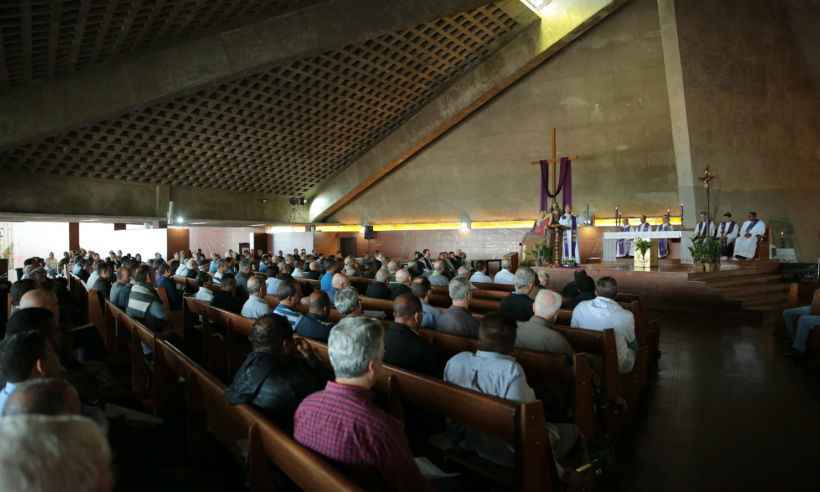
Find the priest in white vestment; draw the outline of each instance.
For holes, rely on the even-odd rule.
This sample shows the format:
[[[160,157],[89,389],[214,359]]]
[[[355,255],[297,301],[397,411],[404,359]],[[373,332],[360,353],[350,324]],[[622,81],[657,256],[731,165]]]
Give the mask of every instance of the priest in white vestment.
[[[734,243],[739,233],[739,228],[736,222],[734,221],[730,212],[725,212],[723,221],[718,225],[716,236],[721,244],[721,255],[722,259],[726,259],[731,256],[734,248]]]
[[[633,232],[651,232],[652,228],[650,224],[647,221],[646,215],[641,215],[641,221],[638,225],[631,228]],[[629,248],[629,256],[634,257],[634,241],[630,241]]]
[[[711,220],[711,219],[706,212],[701,212],[701,220],[697,224],[695,230],[695,238],[715,237],[716,229],[715,224]]]
[[[739,235],[735,241],[734,254],[735,258],[740,259],[754,259],[756,252],[759,238],[765,235],[766,230],[766,226],[763,221],[757,218],[756,212],[750,212],[747,220],[740,229]]]
[[[562,244],[563,245],[562,258],[563,261],[574,260],[576,265],[580,265],[580,255],[577,240],[577,218],[572,213],[571,207],[568,203],[564,208],[564,213],[559,220],[560,225],[566,228],[564,232]]]

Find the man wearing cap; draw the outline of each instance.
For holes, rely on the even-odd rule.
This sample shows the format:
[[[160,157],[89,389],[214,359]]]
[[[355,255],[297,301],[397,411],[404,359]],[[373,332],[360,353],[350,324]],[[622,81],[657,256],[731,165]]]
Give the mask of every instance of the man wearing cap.
[[[723,219],[717,229],[717,238],[719,239],[721,246],[721,255],[722,259],[726,259],[731,256],[734,246],[736,238],[737,240],[739,228],[736,222],[734,221],[730,212],[726,212],[723,216]]]

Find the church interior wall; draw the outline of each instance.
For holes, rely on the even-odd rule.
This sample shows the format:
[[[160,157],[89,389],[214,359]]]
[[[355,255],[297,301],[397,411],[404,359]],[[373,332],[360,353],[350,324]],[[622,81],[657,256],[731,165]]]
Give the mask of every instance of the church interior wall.
[[[678,203],[677,182],[657,6],[654,0],[637,0],[630,3],[527,76],[334,215],[329,221],[348,223],[375,223],[510,219],[534,219],[538,212],[538,167],[530,165],[530,161],[547,158],[550,151],[549,132],[552,127],[558,128],[558,148],[560,155],[579,155],[574,170],[573,192],[576,210],[589,206],[597,216],[612,216],[617,205],[628,213],[659,214]]]
[[[820,63],[816,55],[820,34],[820,6],[817,2],[754,0],[690,1],[677,3],[678,26],[691,140],[694,173],[700,176],[708,165],[717,176],[712,203],[713,211],[721,214],[728,210],[742,219],[749,210],[754,210],[772,227],[776,245],[780,245],[780,232],[784,230],[786,246],[794,244],[802,261],[813,261],[820,256],[820,99]],[[698,202],[705,205],[705,194],[701,188]]]

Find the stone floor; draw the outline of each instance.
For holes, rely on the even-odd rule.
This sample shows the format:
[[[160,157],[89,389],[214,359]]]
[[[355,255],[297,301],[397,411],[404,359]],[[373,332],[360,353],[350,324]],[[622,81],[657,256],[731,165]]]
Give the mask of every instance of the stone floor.
[[[717,316],[665,316],[662,327],[660,371],[648,395],[644,415],[619,454],[621,476],[617,481],[619,490],[629,491],[758,490],[820,490],[820,401],[817,378],[782,355],[782,343],[773,336],[773,323],[738,319],[721,319]]]

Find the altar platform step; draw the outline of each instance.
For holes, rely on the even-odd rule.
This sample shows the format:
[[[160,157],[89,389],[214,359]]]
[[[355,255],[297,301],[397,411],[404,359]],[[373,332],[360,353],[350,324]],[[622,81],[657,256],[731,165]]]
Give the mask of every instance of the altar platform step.
[[[721,271],[709,273],[693,273],[689,275],[690,279],[702,282],[711,290],[713,290],[726,300],[739,302],[743,309],[759,311],[783,309],[789,302],[789,286],[784,280],[781,270],[782,265],[777,262],[767,261],[760,262],[732,262],[728,264],[721,265]]]

